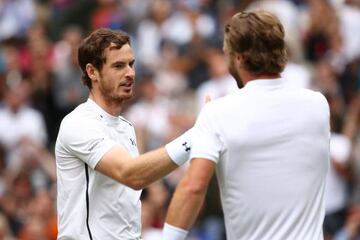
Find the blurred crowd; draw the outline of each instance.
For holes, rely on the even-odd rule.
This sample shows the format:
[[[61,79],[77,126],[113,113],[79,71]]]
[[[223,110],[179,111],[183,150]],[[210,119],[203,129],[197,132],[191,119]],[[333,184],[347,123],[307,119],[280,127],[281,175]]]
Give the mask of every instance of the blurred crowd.
[[[0,5],[0,239],[41,240],[56,239],[56,166],[53,149],[59,125],[63,117],[88,97],[86,87],[82,86],[80,78],[82,74],[77,64],[77,48],[82,38],[92,30],[102,27],[124,30],[131,35],[136,58],[136,89],[134,98],[127,104],[124,116],[134,123],[138,139],[139,152],[144,152],[158,147],[177,136],[192,125],[205,100],[206,94],[215,99],[238,89],[228,70],[222,51],[223,24],[237,11],[249,9],[264,9],[277,15],[285,27],[289,58],[283,77],[289,86],[314,89],[321,92],[328,98],[331,114],[331,140],[330,145],[331,159],[325,195],[326,213],[324,224],[325,239],[343,240],[360,239],[360,14],[360,0],[139,0],[1,0]],[[142,192],[142,219],[144,240],[161,240],[161,230],[171,194],[186,169],[185,165],[162,180],[151,185]],[[226,240],[220,202],[216,180],[212,180],[202,212],[188,238],[194,240]]]

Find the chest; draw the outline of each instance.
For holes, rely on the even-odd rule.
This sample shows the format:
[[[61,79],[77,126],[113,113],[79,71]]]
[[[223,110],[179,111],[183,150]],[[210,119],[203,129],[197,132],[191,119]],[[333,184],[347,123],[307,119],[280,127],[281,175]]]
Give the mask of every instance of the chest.
[[[136,135],[133,127],[129,124],[125,122],[117,124],[107,124],[105,128],[105,132],[108,136],[109,138],[118,143],[122,146],[129,152],[132,157],[135,157],[139,155],[138,148],[137,149]]]

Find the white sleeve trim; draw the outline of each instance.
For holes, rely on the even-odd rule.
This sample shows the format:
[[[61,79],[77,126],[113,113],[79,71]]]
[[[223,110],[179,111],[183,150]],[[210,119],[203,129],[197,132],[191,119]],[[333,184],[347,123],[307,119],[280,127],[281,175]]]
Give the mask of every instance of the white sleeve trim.
[[[200,158],[208,160],[213,162],[217,164],[219,160],[218,159],[218,158],[212,155],[204,153],[194,153],[196,154],[191,154],[190,157],[191,161],[192,160],[196,158]]]
[[[102,148],[97,150],[96,154],[91,158],[93,159],[89,159],[88,165],[94,170],[97,164],[98,164],[105,154],[109,152],[114,146],[119,145],[116,142],[108,140],[106,140],[106,142]]]

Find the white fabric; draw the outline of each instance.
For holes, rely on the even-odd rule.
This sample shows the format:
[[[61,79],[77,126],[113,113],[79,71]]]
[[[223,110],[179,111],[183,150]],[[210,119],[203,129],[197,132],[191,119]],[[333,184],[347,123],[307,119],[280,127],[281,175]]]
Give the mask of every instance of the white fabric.
[[[198,107],[200,110],[204,104],[205,106],[205,97],[208,96],[213,100],[224,96],[237,90],[238,88],[235,79],[229,74],[219,78],[213,78],[201,84],[196,92],[196,94]]]
[[[185,230],[171,225],[166,223],[164,224],[163,233],[163,240],[185,240],[186,237],[188,233],[189,232]]]
[[[220,189],[222,203],[224,211],[227,239],[232,240],[279,239],[283,240],[310,239],[323,239],[322,228],[324,213],[323,194],[325,186],[325,179],[329,162],[329,112],[328,105],[324,97],[319,93],[305,89],[284,87],[283,79],[274,80],[253,80],[237,92],[209,103],[202,110],[195,125],[196,134],[197,138],[193,138],[193,143],[190,158],[203,158],[217,162],[216,171]]]
[[[338,174],[332,164],[330,164],[329,171],[327,176],[325,192],[325,204],[326,214],[330,214],[340,210],[346,207],[347,201],[347,191],[346,182],[341,175]],[[351,151],[351,141],[345,136],[341,134],[332,133],[330,143],[330,152],[331,160],[342,164],[346,164],[348,163]]]
[[[144,240],[158,240],[162,238],[162,230],[158,228],[152,227],[151,228],[147,228],[143,229],[143,231],[142,236]]]
[[[185,162],[189,160],[190,153],[191,147],[191,139],[194,137],[192,133],[193,129],[190,129],[183,134],[169,143],[165,145],[166,150],[172,161],[178,165],[179,166],[183,165]]]
[[[89,226],[93,239],[107,239],[111,240],[130,239],[140,239],[141,229],[140,223],[141,208],[140,197],[141,191],[136,191],[94,170],[97,164],[106,152],[116,145],[122,146],[134,157],[138,156],[135,133],[131,123],[121,117],[115,117],[110,115],[89,99],[86,103],[80,105],[72,112],[64,118],[61,124],[55,150],[57,170],[57,179],[58,195],[57,199],[58,215],[58,239],[62,240],[77,239],[75,240],[89,239],[89,235],[86,220],[87,216],[86,191],[87,186],[86,169],[89,177],[88,187],[89,205]]]
[[[15,150],[19,145],[19,141],[23,138],[28,138],[38,144],[42,146],[46,144],[47,140],[47,136],[45,122],[40,112],[34,109],[24,106],[19,109],[16,113],[13,113],[8,107],[0,108],[0,143],[4,144],[6,148],[10,151]]]

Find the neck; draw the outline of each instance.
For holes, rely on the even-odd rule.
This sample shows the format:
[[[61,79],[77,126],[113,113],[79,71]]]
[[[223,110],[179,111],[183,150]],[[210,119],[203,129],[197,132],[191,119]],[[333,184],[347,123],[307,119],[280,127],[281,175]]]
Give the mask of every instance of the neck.
[[[117,101],[112,101],[109,99],[104,98],[102,95],[97,94],[92,91],[90,91],[89,98],[92,100],[105,111],[111,115],[114,116],[119,116],[121,113],[123,109],[123,103],[124,101],[119,102]]]

